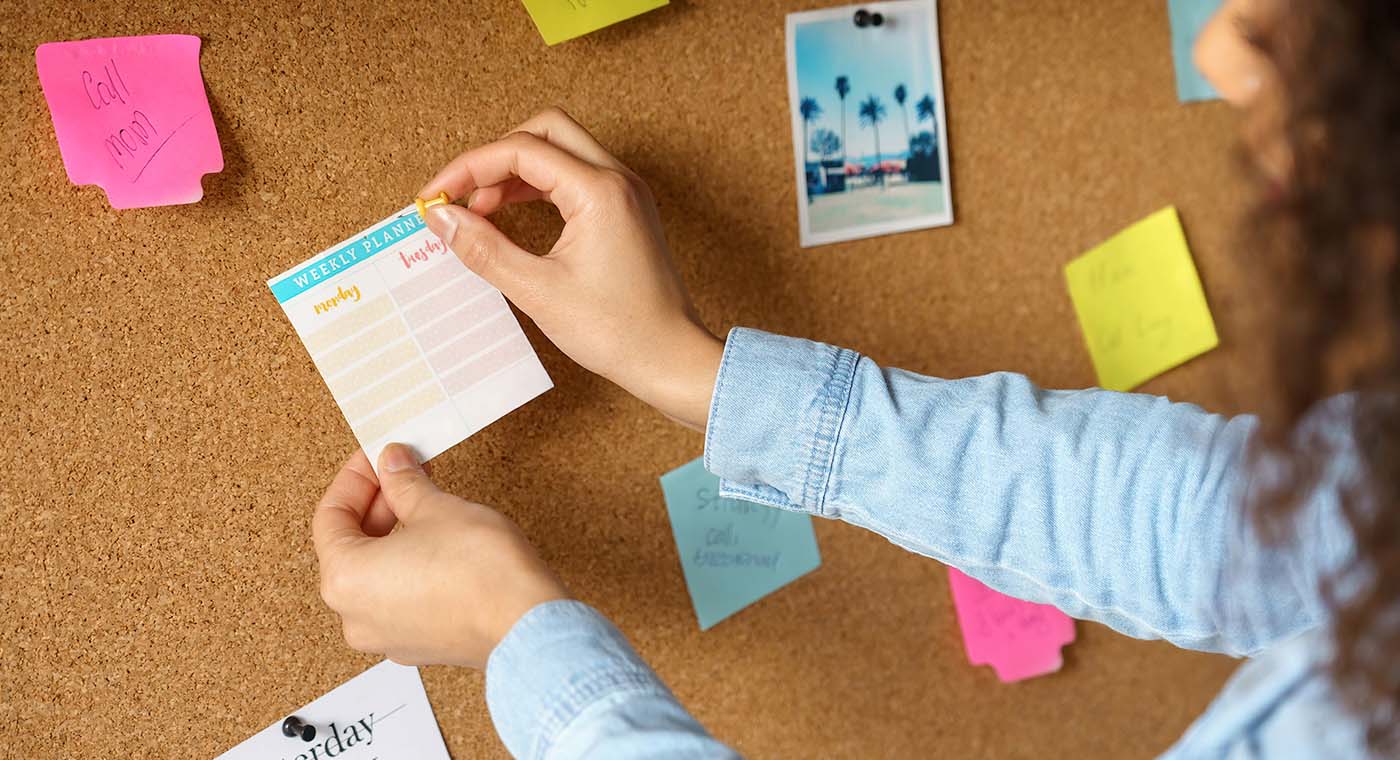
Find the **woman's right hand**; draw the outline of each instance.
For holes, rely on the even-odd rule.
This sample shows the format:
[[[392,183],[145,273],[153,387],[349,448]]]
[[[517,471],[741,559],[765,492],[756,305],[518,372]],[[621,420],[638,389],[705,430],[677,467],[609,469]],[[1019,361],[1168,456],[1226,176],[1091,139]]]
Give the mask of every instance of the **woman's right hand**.
[[[466,204],[429,207],[427,225],[468,266],[524,311],[563,352],[587,369],[607,378],[684,425],[703,430],[724,345],[701,322],[673,265],[652,195],[641,179],[607,152],[594,137],[564,112],[554,107],[535,116],[500,140],[465,152],[446,165],[418,194],[427,199],[445,191],[452,200],[467,199]],[[539,256],[518,247],[485,217],[510,204],[541,199],[556,206],[566,225],[548,254]]]

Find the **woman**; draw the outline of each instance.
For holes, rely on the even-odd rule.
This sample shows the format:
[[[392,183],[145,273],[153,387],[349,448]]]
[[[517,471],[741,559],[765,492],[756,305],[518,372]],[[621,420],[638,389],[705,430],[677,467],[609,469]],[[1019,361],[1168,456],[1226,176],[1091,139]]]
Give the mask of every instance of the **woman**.
[[[669,260],[656,209],[642,182],[561,111],[545,112],[500,141],[463,153],[419,193],[469,199],[467,207],[435,206],[428,224],[474,270],[498,287],[568,355],[681,423],[706,432],[706,464],[730,496],[851,522],[962,570],[1013,596],[1044,602],[1132,635],[1252,658],[1166,757],[1352,757],[1396,754],[1400,719],[1400,422],[1395,251],[1400,204],[1400,18],[1390,0],[1273,0],[1229,0],[1201,39],[1197,59],[1223,96],[1245,111],[1245,147],[1261,189],[1249,232],[1283,304],[1261,342],[1274,348],[1277,397],[1265,416],[1227,419],[1160,398],[1100,391],[1050,392],[1010,373],[949,381],[884,370],[849,350],[736,328],[722,344],[701,325]],[[326,602],[342,616],[348,644],[407,663],[452,663],[487,668],[487,703],[508,750],[529,757],[733,756],[687,714],[613,626],[569,594],[505,517],[438,490],[406,447],[386,448],[377,480],[363,454],[353,457],[328,490],[312,521]],[[506,205],[538,199],[554,203],[567,223],[549,256],[538,257],[515,246],[484,218]]]

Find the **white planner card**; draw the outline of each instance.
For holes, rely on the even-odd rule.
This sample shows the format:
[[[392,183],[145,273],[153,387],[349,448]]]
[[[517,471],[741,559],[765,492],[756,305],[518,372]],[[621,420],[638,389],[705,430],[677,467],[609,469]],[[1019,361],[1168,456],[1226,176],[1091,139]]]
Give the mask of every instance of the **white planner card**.
[[[426,461],[551,388],[552,383],[502,294],[463,265],[410,206],[267,282],[294,327],[371,463],[377,464],[379,452],[391,441],[410,445]]]

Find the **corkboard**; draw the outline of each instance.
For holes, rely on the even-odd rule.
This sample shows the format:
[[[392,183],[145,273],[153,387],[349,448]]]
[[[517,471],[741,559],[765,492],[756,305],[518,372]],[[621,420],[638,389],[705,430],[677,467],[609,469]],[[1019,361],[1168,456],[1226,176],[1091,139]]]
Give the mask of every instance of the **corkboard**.
[[[432,172],[460,149],[492,138],[547,104],[563,104],[653,185],[676,256],[704,317],[716,330],[740,323],[852,346],[888,364],[950,377],[1010,368],[1056,388],[1091,385],[1094,377],[1061,279],[1063,262],[1162,205],[1179,205],[1225,342],[1221,349],[1147,387],[1227,412],[1238,408],[1228,384],[1245,279],[1227,259],[1240,183],[1232,176],[1232,117],[1222,104],[1182,106],[1175,101],[1165,3],[1139,0],[944,0],[941,12],[957,225],[804,251],[798,248],[783,52],[783,14],[820,2],[686,0],[585,39],[546,49],[518,2],[348,2],[314,10],[296,2],[0,3],[5,91],[0,228],[0,387],[5,401],[0,466],[0,757],[210,757],[375,662],[344,647],[336,618],[320,603],[308,528],[312,503],[355,442],[263,280],[401,206]],[[700,454],[703,441],[573,365],[526,325],[558,388],[438,459],[436,473],[447,489],[499,507],[518,522],[578,594],[614,619],[706,727],[751,757],[1146,757],[1167,747],[1210,700],[1235,663],[1081,625],[1062,674],[1007,688],[965,662],[942,568],[848,525],[818,521],[822,568],[704,635],[696,630],[656,476]],[[32,51],[42,41],[170,31],[202,36],[202,64],[227,162],[198,205],[114,213],[99,190],[68,185],[35,73]],[[423,676],[449,747],[456,758],[501,756],[475,672],[428,667]],[[543,209],[524,209],[502,223],[527,244],[543,246],[557,225]]]

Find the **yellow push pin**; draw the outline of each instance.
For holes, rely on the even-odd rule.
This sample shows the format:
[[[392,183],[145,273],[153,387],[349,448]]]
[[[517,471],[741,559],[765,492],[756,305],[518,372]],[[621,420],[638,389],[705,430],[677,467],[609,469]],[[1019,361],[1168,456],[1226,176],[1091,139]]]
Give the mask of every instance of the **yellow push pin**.
[[[429,207],[443,204],[447,204],[451,202],[446,191],[439,193],[436,197],[425,200],[421,198],[415,197],[414,201],[419,215],[426,221],[426,211]]]

